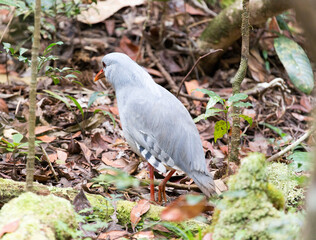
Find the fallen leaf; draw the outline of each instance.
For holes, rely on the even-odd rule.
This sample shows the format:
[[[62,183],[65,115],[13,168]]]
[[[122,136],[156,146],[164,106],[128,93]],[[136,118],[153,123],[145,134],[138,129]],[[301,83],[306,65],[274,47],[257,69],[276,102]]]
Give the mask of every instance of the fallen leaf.
[[[206,16],[207,14],[201,10],[199,9],[197,9],[186,3],[185,6],[186,10],[185,11],[191,15],[195,15]]]
[[[35,129],[35,135],[36,135],[52,130],[56,129],[58,127],[46,126],[37,126]]]
[[[44,135],[42,136],[37,136],[36,138],[46,143],[49,143],[55,140],[57,138],[53,136]]]
[[[12,222],[5,224],[0,231],[0,238],[6,233],[10,233],[14,232],[18,229],[20,222],[19,218],[18,220],[16,220]]]
[[[185,87],[189,95],[201,98],[204,96],[204,93],[203,93],[199,91],[194,91],[195,89],[200,88],[199,82],[196,80],[192,80],[190,81],[184,82]],[[199,101],[193,100],[193,103],[197,106],[198,106],[202,103]]]
[[[117,107],[110,107],[110,112],[114,114],[115,115],[119,115],[119,112]]]
[[[55,162],[58,158],[58,157],[57,153],[51,153],[53,154],[48,154],[49,161],[51,162]]]
[[[66,161],[68,156],[66,152],[59,150],[57,150],[57,154],[58,160],[62,160],[60,161],[65,162]]]
[[[90,162],[90,156],[91,158],[92,153],[88,147],[83,143],[82,142],[78,142],[79,145],[84,155],[85,159],[89,162]]]
[[[155,239],[155,237],[153,231],[141,231],[133,235],[133,238],[140,239]]]
[[[305,95],[303,95],[300,100],[300,105],[301,105],[308,111],[306,112],[310,112],[313,108],[311,104],[310,99]]]
[[[207,233],[207,235],[206,233],[202,239],[203,240],[212,240],[213,238],[212,237],[212,233]]]
[[[139,47],[132,42],[127,36],[123,35],[123,36],[120,41],[120,45],[119,45],[121,50],[131,58],[131,59],[136,60],[139,49]]]
[[[78,21],[88,24],[93,24],[101,22],[113,15],[115,13],[122,8],[130,6],[135,6],[143,4],[146,0],[109,0],[105,1],[98,1],[97,4],[93,3],[90,8],[86,11],[81,12],[81,14],[77,16]]]
[[[261,133],[255,133],[254,141],[253,142],[249,142],[249,149],[253,152],[260,152],[264,154],[267,154],[267,152],[269,144],[267,140],[265,138]]]
[[[179,222],[187,220],[195,217],[201,214],[204,210],[207,204],[206,198],[204,196],[198,195],[182,195],[174,201],[169,204],[161,213],[161,220],[166,221]]]
[[[110,20],[106,20],[105,23],[106,29],[108,33],[109,36],[112,36],[114,34],[115,26],[115,20],[113,19],[108,19]]]
[[[141,216],[147,212],[150,208],[150,204],[148,200],[144,199],[141,199],[133,208],[131,211],[130,216],[131,224],[134,231],[136,226],[139,222],[141,220]]]
[[[296,113],[292,113],[293,116],[300,121],[313,121],[314,119],[314,118],[310,116],[306,116]]]
[[[100,148],[104,150],[105,151],[109,150],[108,149],[108,143],[104,140],[105,139],[101,137],[101,133],[98,132],[94,134],[91,138],[91,142],[92,146],[96,148]]]
[[[112,230],[114,231],[110,231],[105,233],[101,233],[97,239],[98,240],[115,240],[120,239],[124,237],[126,237],[130,235],[127,231],[119,230]]]
[[[0,112],[4,112],[8,114],[9,112],[8,107],[5,101],[5,99],[4,101],[1,97],[0,99]]]

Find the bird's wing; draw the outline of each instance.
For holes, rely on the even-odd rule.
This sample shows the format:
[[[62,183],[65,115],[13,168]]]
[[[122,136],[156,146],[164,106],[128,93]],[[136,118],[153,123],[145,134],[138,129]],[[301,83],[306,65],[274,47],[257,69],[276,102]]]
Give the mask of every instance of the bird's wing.
[[[205,162],[204,153],[201,144],[198,132],[189,114],[181,102],[176,99],[173,95],[166,90],[161,88],[161,96],[153,95],[143,90],[135,90],[130,93],[134,96],[127,97],[123,106],[119,106],[121,121],[125,137],[130,144],[135,146],[133,150],[137,149],[140,154],[146,159],[157,169],[164,172],[166,170],[164,165],[181,170],[188,173],[192,171],[207,172]]]

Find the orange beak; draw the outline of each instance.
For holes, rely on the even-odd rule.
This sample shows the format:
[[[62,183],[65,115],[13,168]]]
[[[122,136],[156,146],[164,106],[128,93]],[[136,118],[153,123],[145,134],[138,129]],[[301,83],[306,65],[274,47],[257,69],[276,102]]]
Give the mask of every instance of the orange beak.
[[[104,72],[102,68],[97,74],[94,79],[94,81],[97,81],[102,78],[105,78]]]

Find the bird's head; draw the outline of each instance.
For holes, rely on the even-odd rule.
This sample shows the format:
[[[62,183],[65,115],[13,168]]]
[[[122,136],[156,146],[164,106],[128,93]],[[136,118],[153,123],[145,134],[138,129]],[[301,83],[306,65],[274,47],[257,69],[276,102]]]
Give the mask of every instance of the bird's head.
[[[123,53],[113,52],[115,53],[110,53],[104,56],[102,60],[102,65],[103,67],[97,75],[95,76],[94,81],[97,81],[105,76],[105,79],[113,85],[116,90],[121,87],[124,87],[128,85],[140,86],[143,87],[154,81],[152,79],[145,69],[140,66],[128,56]]]

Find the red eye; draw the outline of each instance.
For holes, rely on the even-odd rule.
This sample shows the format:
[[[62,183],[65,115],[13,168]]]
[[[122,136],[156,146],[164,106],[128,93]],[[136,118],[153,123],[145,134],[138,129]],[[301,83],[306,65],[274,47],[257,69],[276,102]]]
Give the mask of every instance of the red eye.
[[[106,65],[103,61],[102,63],[104,68],[106,67]]]

